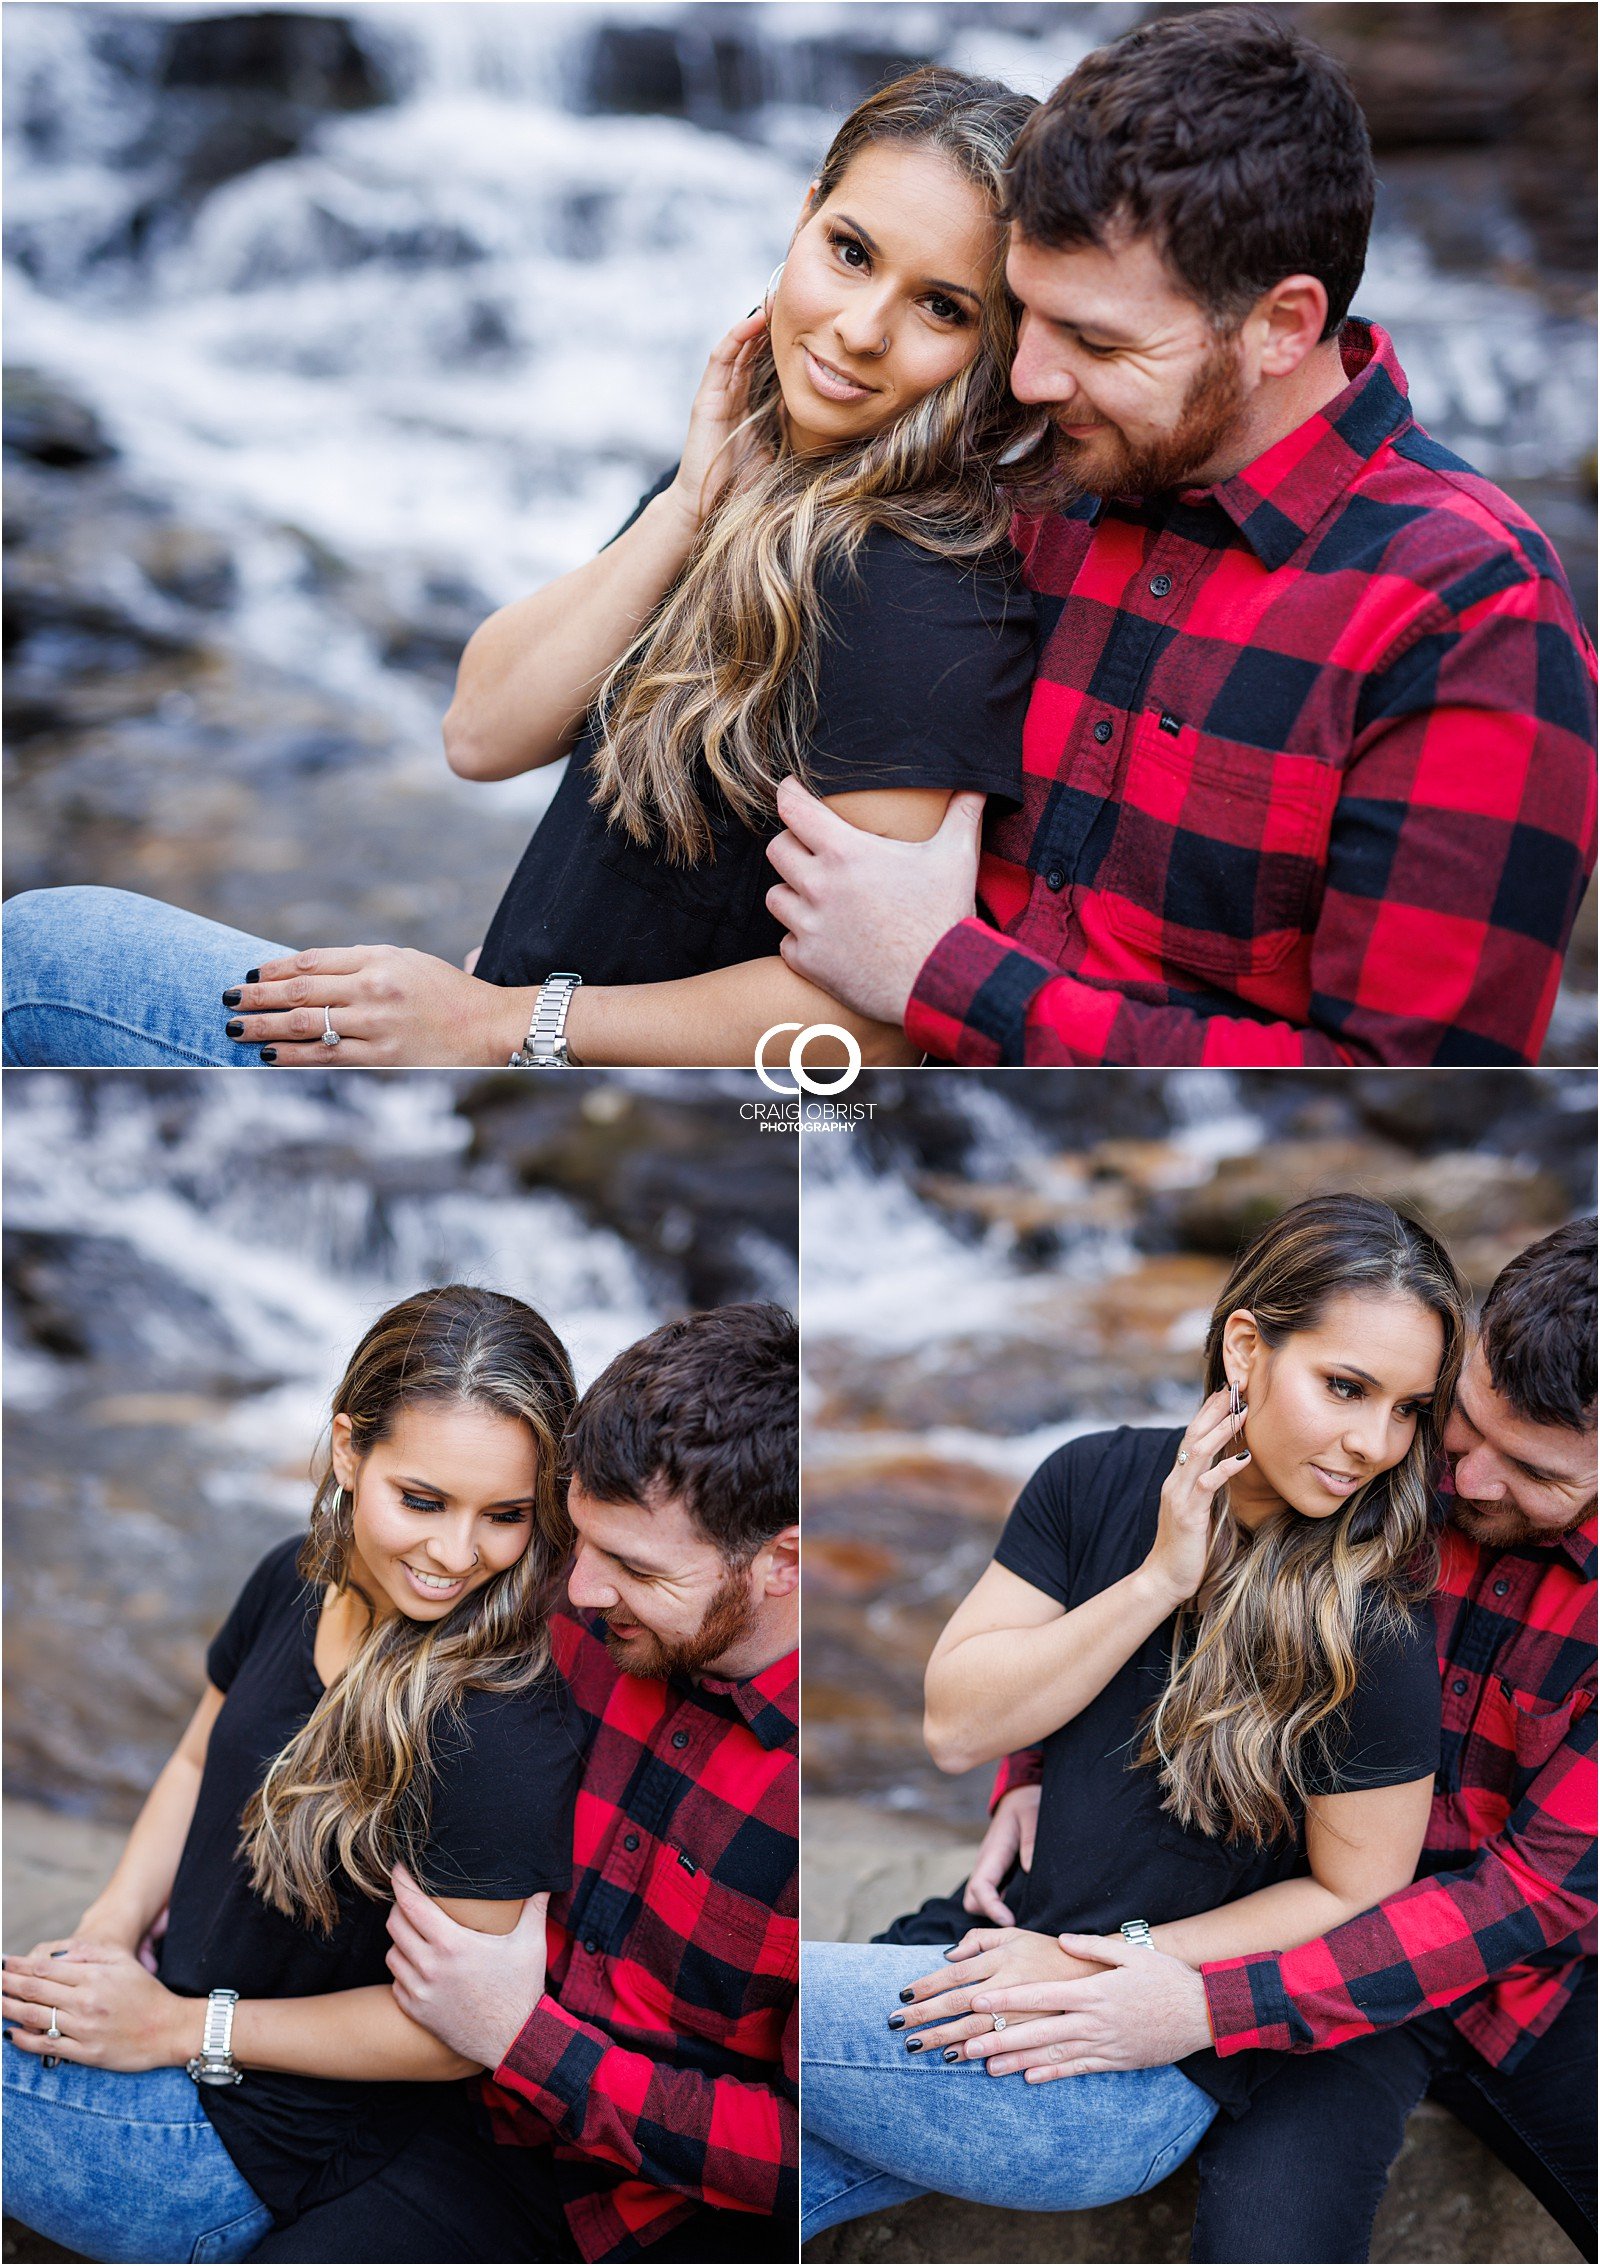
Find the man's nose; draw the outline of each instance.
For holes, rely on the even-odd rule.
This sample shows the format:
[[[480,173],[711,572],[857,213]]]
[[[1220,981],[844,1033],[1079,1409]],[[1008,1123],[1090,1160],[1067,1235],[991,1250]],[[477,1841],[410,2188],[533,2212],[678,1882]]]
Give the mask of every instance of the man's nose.
[[[1480,1442],[1456,1459],[1453,1475],[1455,1490],[1460,1495],[1474,1501],[1485,1502],[1502,1500],[1509,1492],[1506,1476],[1498,1458],[1486,1443]]]
[[[620,1602],[614,1586],[605,1576],[587,1546],[580,1544],[569,1576],[568,1592],[571,1602],[582,1609],[606,1610]]]
[[[1024,310],[1010,379],[1012,393],[1019,402],[1061,404],[1073,401],[1081,391],[1076,379],[1064,366],[1046,328],[1030,313]]]

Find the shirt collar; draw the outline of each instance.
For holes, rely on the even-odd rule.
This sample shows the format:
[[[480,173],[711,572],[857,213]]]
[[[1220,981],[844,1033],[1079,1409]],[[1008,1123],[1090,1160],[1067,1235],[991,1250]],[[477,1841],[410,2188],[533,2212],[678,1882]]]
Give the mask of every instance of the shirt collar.
[[[1586,1581],[1594,1582],[1596,1575],[1597,1516],[1592,1512],[1582,1523],[1560,1539],[1559,1547],[1569,1558]]]
[[[1406,380],[1388,334],[1380,327],[1352,317],[1342,326],[1338,342],[1348,382],[1341,393],[1232,477],[1208,489],[1182,491],[1182,500],[1193,505],[1214,500],[1233,522],[1268,570],[1284,566],[1315,527],[1350,487],[1382,445],[1412,420]]]
[[[734,1681],[702,1675],[695,1680],[699,1690],[728,1700],[764,1748],[775,1749],[794,1742],[798,1726],[798,1653],[793,1649],[754,1676]]]

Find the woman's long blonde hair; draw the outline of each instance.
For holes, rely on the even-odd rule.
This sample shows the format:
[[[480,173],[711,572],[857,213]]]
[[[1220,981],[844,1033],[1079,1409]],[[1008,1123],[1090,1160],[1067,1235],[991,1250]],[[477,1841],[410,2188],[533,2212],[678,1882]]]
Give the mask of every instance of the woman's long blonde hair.
[[[1468,1292],[1446,1249],[1427,1228],[1373,1199],[1341,1193],[1302,1201],[1263,1228],[1239,1258],[1212,1314],[1206,1349],[1205,1392],[1226,1385],[1222,1336],[1229,1315],[1246,1308],[1269,1349],[1318,1323],[1329,1301],[1342,1294],[1409,1296],[1440,1319],[1444,1350],[1432,1400],[1401,1463],[1371,1480],[1337,1514],[1314,1520],[1285,1507],[1248,1534],[1220,1511],[1201,1588],[1178,1615],[1170,1680],[1149,1718],[1138,1762],[1159,1768],[1165,1808],[1185,1826],[1210,1835],[1264,1843],[1294,1834],[1307,1797],[1321,1784],[1358,1671],[1357,1642],[1399,1633],[1411,1609],[1432,1591],[1437,1569],[1430,1481],[1464,1351]]]
[[[1007,536],[1013,491],[1046,474],[1053,460],[1049,426],[1010,394],[1018,315],[1004,281],[1004,169],[1012,144],[1037,102],[998,84],[932,65],[915,70],[861,103],[837,133],[816,180],[816,203],[826,200],[863,149],[890,144],[939,151],[983,191],[995,210],[997,251],[980,314],[980,349],[967,366],[876,436],[832,451],[798,456],[789,446],[771,343],[762,338],[750,379],[750,468],[722,490],[680,578],[610,673],[597,698],[601,743],[593,764],[595,805],[639,844],[657,844],[670,863],[704,863],[715,854],[706,793],[713,792],[748,827],[775,820],[776,787],[784,776],[805,777],[807,748],[816,715],[820,577],[825,566],[851,562],[875,525],[945,558],[976,560]]]
[[[535,1506],[528,1546],[519,1559],[433,1623],[376,1613],[343,1672],[275,1760],[242,1819],[242,1846],[257,1894],[291,1919],[331,1932],[340,1910],[331,1878],[339,1867],[365,1895],[386,1901],[396,1858],[416,1872],[427,1834],[434,1734],[470,1689],[510,1694],[527,1689],[550,1669],[547,1605],[572,1539],[565,1508],[563,1441],[577,1398],[567,1352],[542,1317],[516,1298],[455,1283],[411,1297],[384,1313],[359,1344],[333,1399],[333,1413],[350,1419],[352,1450],[362,1459],[387,1436],[401,1412],[422,1402],[466,1403],[527,1424],[536,1447]],[[328,1468],[320,1482],[297,1569],[309,1587],[352,1592],[375,1609],[353,1574],[352,1498]]]

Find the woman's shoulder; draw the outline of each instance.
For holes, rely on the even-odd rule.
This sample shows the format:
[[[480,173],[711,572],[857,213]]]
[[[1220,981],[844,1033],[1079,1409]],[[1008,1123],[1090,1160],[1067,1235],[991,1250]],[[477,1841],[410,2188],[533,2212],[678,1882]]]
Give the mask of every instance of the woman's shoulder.
[[[1109,1430],[1081,1434],[1058,1447],[1037,1467],[1028,1484],[1054,1490],[1088,1491],[1101,1484],[1122,1486],[1128,1483],[1146,1483],[1153,1477],[1157,1485],[1171,1467],[1183,1427],[1171,1426],[1150,1427],[1125,1425]]]
[[[240,1594],[239,1605],[264,1609],[288,1605],[305,1594],[308,1586],[299,1569],[298,1560],[306,1539],[303,1532],[295,1532],[274,1546],[259,1560],[246,1581]]]
[[[1031,634],[1035,613],[1034,599],[1022,579],[1020,556],[1007,541],[972,556],[957,556],[924,546],[893,527],[877,523],[868,530],[849,562],[837,556],[823,565],[819,592],[836,616],[847,617],[863,605],[898,607],[909,613],[925,612],[931,605],[944,615],[970,619],[992,630],[1010,628]]]
[[[457,1762],[471,1769],[497,1769],[504,1763],[533,1759],[548,1763],[583,1754],[582,1720],[565,1680],[553,1663],[533,1683],[510,1692],[479,1687],[463,1691],[454,1710],[463,1736],[451,1745]]]

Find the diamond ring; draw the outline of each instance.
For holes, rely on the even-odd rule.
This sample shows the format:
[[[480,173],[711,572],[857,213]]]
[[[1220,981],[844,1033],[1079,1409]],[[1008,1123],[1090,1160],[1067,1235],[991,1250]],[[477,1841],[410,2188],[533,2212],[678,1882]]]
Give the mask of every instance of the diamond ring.
[[[1186,1465],[1189,1459],[1189,1452],[1185,1449],[1179,1451],[1177,1458],[1177,1463],[1180,1467]]]
[[[1002,2031],[1007,2027],[1007,2018],[1001,2014],[994,2014],[992,2018],[993,2029],[997,2032]]]
[[[337,1048],[342,1042],[342,1035],[332,1026],[330,1009],[325,1006],[324,1011],[325,1028],[321,1036],[321,1043],[330,1048]]]
[[[51,2017],[50,2024],[44,2035],[50,2040],[59,2040],[63,2035],[59,2025],[57,2008],[52,2007],[50,2011]]]

